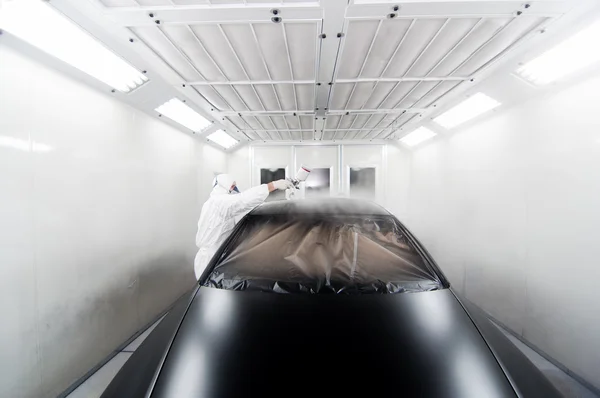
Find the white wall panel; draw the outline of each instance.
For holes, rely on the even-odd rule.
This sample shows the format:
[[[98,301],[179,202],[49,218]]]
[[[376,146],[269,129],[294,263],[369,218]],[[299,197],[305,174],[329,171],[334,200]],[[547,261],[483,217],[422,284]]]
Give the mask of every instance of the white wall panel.
[[[595,77],[559,92],[515,107],[448,137],[442,137],[416,151],[413,155],[411,179],[409,225],[426,246],[457,289],[530,342],[596,386],[600,388],[600,317],[600,296],[596,285],[600,276],[598,234],[600,222],[600,120],[597,116],[600,99],[600,78]]]
[[[219,174],[228,173],[228,158],[226,153],[212,146],[197,142],[196,145],[196,159],[198,183],[198,194],[199,200],[198,217],[199,217],[202,204],[209,196],[213,188],[214,177]],[[238,179],[238,185],[241,183]]]
[[[343,146],[342,163],[342,191],[350,196],[350,168],[363,168],[372,167],[376,168],[376,175],[375,182],[376,190],[374,200],[380,204],[384,204],[384,161],[384,157],[385,145],[361,145],[359,146]]]
[[[386,145],[384,152],[384,202],[384,206],[391,212],[398,217],[400,221],[405,222],[407,217],[409,202],[409,194],[411,158],[411,152],[405,149],[395,145]]]
[[[339,184],[340,180],[339,169],[338,150],[339,146],[297,146],[296,149],[294,171],[302,165],[306,165],[310,168],[330,168],[330,193],[331,197],[340,195],[340,188]]]
[[[260,184],[260,168],[286,168],[286,177],[291,177],[295,176],[296,171],[293,164],[293,148],[290,146],[257,146],[255,147],[251,147],[252,155],[252,159],[251,176],[252,186],[256,186]]]
[[[6,47],[0,47],[0,187],[0,262],[3,271],[0,280],[0,309],[4,317],[0,334],[0,397],[51,397],[60,393],[166,308],[179,296],[193,286],[194,238],[200,203],[203,199],[197,190],[198,171],[206,156],[226,168],[226,154],[205,154],[213,149],[151,117],[38,64]],[[204,156],[195,157],[198,151],[204,151]]]
[[[32,188],[34,180],[33,166],[31,160],[31,146],[30,133],[22,124],[20,119],[3,114],[14,99],[5,94],[7,76],[4,72],[4,53],[0,52],[3,64],[0,70],[0,147],[0,309],[4,317],[0,329],[0,396],[19,396],[21,384],[26,382],[28,386],[24,396],[42,396],[41,373],[38,348],[35,343],[38,335],[36,322],[37,300],[34,294],[37,284],[34,266],[33,239],[33,205]],[[36,156],[45,156],[43,152]]]
[[[251,174],[251,165],[250,161],[252,148],[249,146],[245,146],[234,151],[228,153],[227,162],[228,173],[236,179],[237,185],[242,191],[252,187]]]
[[[339,156],[341,152],[342,174],[343,187],[339,194],[347,196],[349,179],[348,167],[377,167],[377,183],[376,201],[392,212],[402,220],[406,218],[408,206],[408,192],[410,177],[410,166],[411,152],[397,145],[363,145],[319,146],[299,144],[295,145],[273,145],[244,147],[228,154],[227,166],[230,174],[236,178],[238,185],[242,190],[260,183],[259,172],[262,167],[289,167],[289,174],[293,177],[302,163],[309,167],[333,167],[332,195],[338,195],[339,168],[340,162]]]

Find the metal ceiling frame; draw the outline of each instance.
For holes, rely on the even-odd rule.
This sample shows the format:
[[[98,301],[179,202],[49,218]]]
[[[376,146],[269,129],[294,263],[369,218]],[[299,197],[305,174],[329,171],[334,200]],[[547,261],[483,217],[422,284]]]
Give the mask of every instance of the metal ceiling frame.
[[[482,66],[474,73],[469,81],[479,80],[494,67],[501,60],[517,49],[531,37],[543,31],[545,27],[554,22],[555,18],[549,18],[539,23],[497,55],[492,59]],[[496,37],[502,33],[507,27],[516,21],[516,18],[513,18],[476,49],[473,53],[457,66],[450,74],[454,73],[458,70],[487,45]],[[402,130],[404,126],[408,125],[414,118],[414,116],[399,126],[393,126],[398,119],[394,119],[386,128],[392,130],[384,137],[379,137],[380,133],[373,137],[387,139],[391,136],[398,130]],[[438,97],[425,107],[428,107],[446,96],[453,93],[460,85],[459,84]],[[435,108],[431,108],[419,115],[421,118],[435,111]],[[427,92],[429,93],[438,87],[439,83]]]
[[[435,103],[448,101],[489,74],[511,53],[538,31],[573,8],[567,1],[530,0],[531,8],[521,1],[509,0],[435,0],[368,3],[352,0],[328,0],[288,3],[282,2],[260,3],[144,6],[124,7],[106,7],[100,1],[53,0],[53,5],[93,34],[100,31],[88,28],[99,25],[105,29],[98,37],[110,46],[111,39],[128,37],[135,41],[135,49],[122,51],[122,43],[115,51],[135,65],[145,62],[143,69],[154,69],[149,81],[163,81],[172,86],[174,95],[185,99],[214,123],[210,131],[222,128],[241,142],[235,148],[255,140],[293,140],[299,135],[301,141],[324,141],[326,132],[332,140],[371,140],[398,138],[398,129],[405,131],[423,121],[424,117],[436,111]],[[290,79],[273,79],[274,75],[255,29],[257,24],[273,24],[273,9],[277,10]],[[383,24],[387,18],[412,21],[398,40],[382,71],[375,76],[362,76]],[[347,43],[348,29],[354,21],[373,21],[376,26],[355,77],[338,77]],[[455,75],[459,70],[518,19],[525,17],[545,18],[469,75]],[[389,77],[385,75],[418,20],[443,19],[440,27],[411,60],[401,77]],[[297,23],[315,25],[314,75],[298,77],[290,49],[292,45],[287,27]],[[486,21],[493,18],[510,19],[448,74],[433,77],[433,72]],[[427,71],[416,76],[410,73],[454,19],[478,19]],[[223,27],[230,24],[247,25],[251,33],[250,39],[258,49],[257,56],[268,79],[254,80],[236,45]],[[191,29],[196,25],[215,25],[242,73],[234,79],[207,46],[200,34]],[[174,61],[157,51],[151,44],[133,32],[134,28],[155,29],[182,61],[203,80],[185,79]],[[184,27],[209,63],[225,80],[209,80],[188,51],[167,30],[171,27]],[[310,85],[313,89],[312,109],[301,109],[298,90]],[[341,109],[332,108],[335,95],[343,84],[351,86],[348,97],[344,96]],[[404,82],[415,84],[390,106],[382,107]],[[424,83],[436,83],[409,106],[403,103]],[[368,104],[384,83],[393,84],[376,106]],[[283,104],[284,97],[277,89],[286,86],[293,92],[293,107]],[[365,96],[349,110],[351,102],[355,102],[359,84],[372,84]],[[268,86],[274,97],[268,106],[257,86]],[[455,84],[432,100],[427,97],[445,83]],[[339,117],[334,126],[327,125],[328,117]],[[247,91],[241,87],[249,87],[253,96],[249,99]],[[205,95],[207,91],[213,94],[211,102]],[[223,104],[228,109],[220,108],[213,101]],[[241,104],[241,108],[232,107],[232,102]],[[306,108],[306,99],[303,95],[302,108]],[[146,102],[147,113],[154,113]],[[199,134],[203,139],[208,133],[204,131]],[[134,90],[129,98],[138,97]],[[308,115],[313,123],[307,124]]]

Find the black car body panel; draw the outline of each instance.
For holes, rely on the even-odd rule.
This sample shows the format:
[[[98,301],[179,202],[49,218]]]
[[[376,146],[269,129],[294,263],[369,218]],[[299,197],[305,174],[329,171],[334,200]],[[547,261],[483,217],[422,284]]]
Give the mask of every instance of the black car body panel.
[[[417,397],[538,397],[551,398],[561,396],[544,377],[508,339],[475,307],[457,297],[427,252],[402,225],[402,233],[426,263],[438,283],[436,290],[411,292],[360,294],[331,294],[288,292],[282,294],[249,289],[240,291],[204,286],[213,270],[227,254],[250,218],[246,216],[209,264],[191,301],[180,302],[134,354],[110,385],[102,397],[228,397],[251,396],[372,396],[376,395]],[[363,202],[330,200],[316,207],[310,203],[273,202],[255,209],[250,215],[287,215],[291,218],[314,214],[393,217],[379,206]]]
[[[306,395],[353,395],[360,391],[385,396],[463,397],[515,397],[514,391],[486,344],[450,290],[409,294],[350,296],[328,295],[276,295],[257,292],[241,292],[201,287],[180,328],[151,397],[234,397],[269,394],[276,391]]]

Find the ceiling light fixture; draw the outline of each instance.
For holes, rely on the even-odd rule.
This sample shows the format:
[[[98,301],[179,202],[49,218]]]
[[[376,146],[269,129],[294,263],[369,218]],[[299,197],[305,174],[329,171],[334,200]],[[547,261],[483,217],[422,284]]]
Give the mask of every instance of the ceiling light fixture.
[[[238,143],[239,142],[222,130],[219,130],[206,137],[210,140],[226,149],[230,148]]]
[[[199,132],[211,124],[211,122],[206,119],[180,100],[176,98],[173,98],[155,109],[159,114],[163,115],[195,132]]]
[[[117,90],[124,92],[128,92],[148,81],[147,77],[115,54],[77,25],[45,2],[38,0],[10,0],[2,3],[0,10],[0,29],[4,30],[97,79]]]
[[[539,85],[547,84],[599,61],[600,61],[600,48],[597,43],[600,36],[600,21],[599,21],[567,39],[519,68],[516,72],[520,77],[534,84]]]
[[[409,146],[415,146],[437,135],[436,133],[424,127],[420,127],[415,130],[407,135],[401,138],[400,141]]]
[[[482,93],[477,93],[434,119],[435,122],[448,129],[455,127],[484,113],[501,105],[501,103],[492,98]]]

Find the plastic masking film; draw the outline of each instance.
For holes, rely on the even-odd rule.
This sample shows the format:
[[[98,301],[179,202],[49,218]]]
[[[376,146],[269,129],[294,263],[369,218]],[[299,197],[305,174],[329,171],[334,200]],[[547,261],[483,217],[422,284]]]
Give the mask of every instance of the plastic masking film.
[[[250,215],[243,221],[206,280],[204,286],[233,290],[250,290],[282,293],[335,294],[390,293],[413,292],[443,289],[442,281],[426,260],[406,237],[397,221],[392,216],[357,216],[337,215],[333,216],[304,214],[293,216],[276,215]]]

